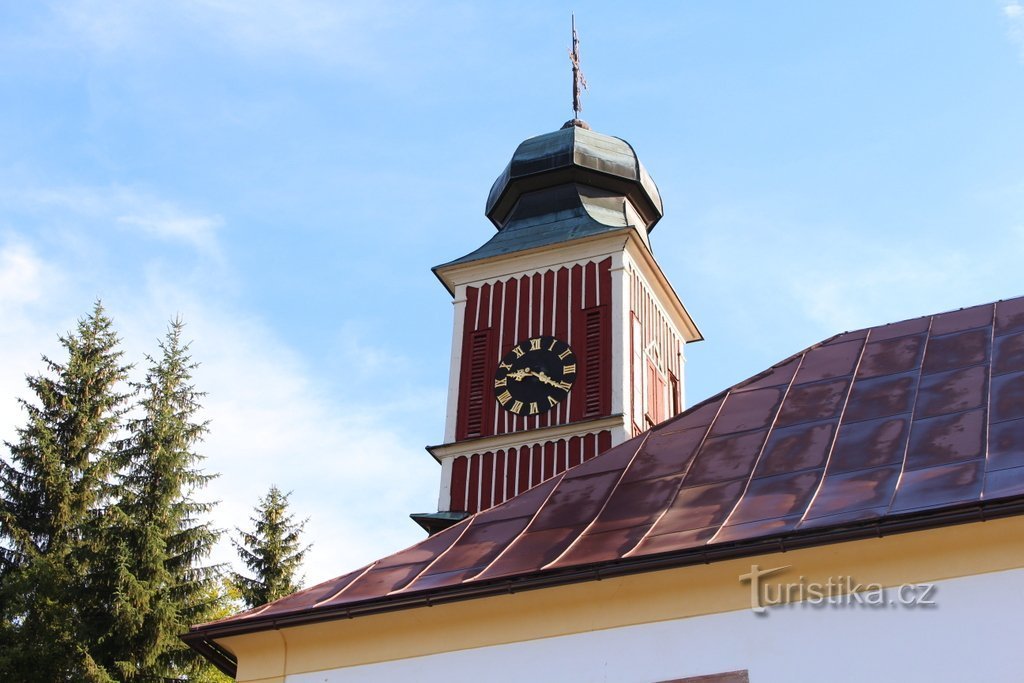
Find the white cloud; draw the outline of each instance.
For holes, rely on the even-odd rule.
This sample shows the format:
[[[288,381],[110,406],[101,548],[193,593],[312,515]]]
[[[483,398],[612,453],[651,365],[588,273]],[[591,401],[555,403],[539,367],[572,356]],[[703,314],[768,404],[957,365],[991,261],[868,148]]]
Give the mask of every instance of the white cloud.
[[[12,240],[0,248],[0,309],[6,318],[12,313],[9,309],[15,306],[19,307],[39,299],[48,285],[52,286],[55,274],[26,242]]]
[[[206,215],[181,207],[177,203],[158,197],[147,191],[119,185],[106,187],[10,188],[0,194],[0,206],[15,206],[34,211],[50,211],[66,218],[85,219],[102,224],[116,224],[124,229],[163,240],[185,244],[207,257],[221,258],[216,232],[223,226],[222,217],[215,215]]]
[[[330,2],[326,0],[291,0],[287,3],[268,0],[187,0],[180,2],[111,3],[103,0],[73,0],[54,5],[53,11],[58,23],[73,39],[101,54],[130,50],[153,50],[170,43],[169,37],[181,31],[188,33],[193,41],[204,36],[212,45],[225,46],[238,53],[249,56],[296,55],[328,63],[366,67],[389,57],[384,34],[426,9],[420,3],[408,2]]]
[[[1010,37],[1021,49],[1020,55],[1022,60],[1024,60],[1024,5],[1018,0],[1009,0],[1003,4],[1003,13],[1007,20],[1008,24],[1008,32]]]
[[[223,225],[223,221],[218,217],[191,216],[179,214],[173,210],[168,211],[164,208],[152,207],[158,209],[146,215],[128,215],[120,216],[116,219],[120,224],[139,228],[145,233],[156,237],[173,241],[180,241],[191,245],[200,251],[209,254],[217,254],[216,230]]]

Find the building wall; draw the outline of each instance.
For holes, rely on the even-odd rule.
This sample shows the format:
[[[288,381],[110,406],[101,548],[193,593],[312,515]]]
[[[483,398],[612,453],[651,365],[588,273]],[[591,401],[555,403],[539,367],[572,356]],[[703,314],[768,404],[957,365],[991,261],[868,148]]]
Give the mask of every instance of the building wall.
[[[744,610],[475,649],[357,667],[288,676],[287,683],[377,683],[414,680],[420,683],[451,683],[455,681],[582,683],[650,683],[747,669],[751,683],[899,681],[903,683],[945,681],[1016,681],[1024,677],[1024,648],[1019,647],[1019,616],[1024,608],[1024,570],[1018,569],[936,582],[932,596],[934,607],[792,604],[771,608],[763,615]],[[885,600],[900,600],[894,589],[889,589]]]

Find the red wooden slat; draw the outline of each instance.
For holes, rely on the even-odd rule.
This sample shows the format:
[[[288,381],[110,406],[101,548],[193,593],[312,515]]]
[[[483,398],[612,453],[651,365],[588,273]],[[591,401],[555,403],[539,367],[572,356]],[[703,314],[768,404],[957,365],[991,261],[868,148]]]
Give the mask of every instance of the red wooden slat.
[[[568,457],[569,467],[574,467],[582,462],[582,458],[581,441],[579,437],[575,436],[568,440]]]
[[[581,305],[586,308],[592,307],[598,305],[597,298],[598,285],[597,274],[597,264],[593,262],[588,262],[585,267],[585,283],[584,287],[585,293],[585,298]]]
[[[492,488],[494,457],[493,453],[488,451],[483,454],[481,458],[480,491],[480,510],[484,510],[492,507]]]
[[[541,322],[542,290],[541,284],[543,276],[539,273],[535,273],[531,279],[531,310],[530,315],[531,323],[529,336],[533,337],[540,336]]]
[[[516,486],[518,475],[518,454],[516,449],[509,449],[506,455],[506,474],[505,501],[516,495]]]
[[[469,474],[467,504],[467,512],[474,513],[479,510],[478,490],[480,473],[480,457],[477,453],[470,457],[469,468]]]
[[[549,442],[544,444],[544,463],[543,476],[544,480],[551,478],[555,473],[555,448],[553,443]]]
[[[598,453],[602,453],[611,448],[612,442],[612,436],[610,431],[605,430],[600,432],[598,435]]]
[[[543,315],[539,333],[543,335],[552,335],[554,331],[552,320],[554,300],[554,295],[555,275],[553,270],[547,270],[543,276]]]
[[[476,329],[481,329],[489,327],[488,317],[490,310],[491,284],[486,284],[481,287],[480,292]]]
[[[531,459],[532,466],[531,477],[531,486],[535,486],[543,481],[543,471],[542,448],[538,445],[532,446]]]
[[[466,507],[466,498],[467,476],[468,460],[466,456],[460,456],[454,459],[452,466],[452,473],[450,483],[450,510],[455,511],[465,511]]]
[[[577,263],[571,269],[570,281],[571,289],[571,311],[583,310],[583,267]],[[572,334],[575,336],[575,329]]]
[[[599,300],[598,305],[604,305],[611,306],[612,302],[612,288],[611,265],[611,259],[607,258],[598,264]]]
[[[464,320],[464,331],[469,332],[476,329],[476,321],[479,292],[477,288],[473,287],[467,287],[466,297],[467,297]]]
[[[596,446],[596,439],[594,434],[586,434],[583,438],[583,444],[582,448],[583,452],[583,460],[585,461],[595,457],[597,453]]]
[[[528,447],[524,446],[519,449],[518,458],[518,481],[517,492],[520,493],[531,487],[531,453]]]
[[[493,486],[492,504],[497,505],[505,501],[505,481],[506,469],[505,454],[504,450],[498,450],[495,455],[494,481]]]

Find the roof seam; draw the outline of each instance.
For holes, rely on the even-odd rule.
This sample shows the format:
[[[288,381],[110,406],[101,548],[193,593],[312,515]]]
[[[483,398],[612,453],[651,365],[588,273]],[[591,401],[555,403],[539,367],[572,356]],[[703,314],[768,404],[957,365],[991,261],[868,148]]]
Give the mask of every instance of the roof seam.
[[[688,472],[697,456],[709,437],[712,428],[726,402],[724,397],[718,407],[712,420],[708,425],[704,434],[694,451],[678,484],[668,504],[661,512],[658,517],[650,527],[630,550],[622,554],[624,557],[628,556],[634,551],[646,540],[651,536],[653,531],[671,508],[676,498],[684,486]]]
[[[381,560],[377,560],[370,564],[356,577],[347,583],[344,587],[328,597],[315,603],[313,608],[318,607],[335,599],[379,564]]]
[[[596,522],[600,515],[607,507],[616,490],[617,490],[630,466],[631,466],[650,437],[652,430],[647,430],[642,441],[637,447],[626,466],[622,470],[614,485],[605,499],[603,504],[588,524],[562,552],[550,562],[543,566],[541,569],[550,567],[556,563],[576,546],[579,541]]]
[[[821,475],[814,492],[808,501],[796,526],[802,524],[806,519],[824,485],[829,465],[833,455],[845,414],[847,410],[859,370],[866,352],[867,346],[870,340],[872,330],[868,329],[861,346],[857,361],[852,370],[842,408],[839,414],[826,457],[821,470]]]
[[[527,533],[541,511],[546,505],[553,495],[569,470],[567,469],[555,477],[537,485],[539,486],[556,478],[558,479],[554,484],[542,503],[536,509],[528,522],[512,541],[508,543],[502,551],[496,556],[482,569],[471,577],[467,577],[467,580],[472,580],[490,570],[516,543],[525,533]]]
[[[467,518],[465,527],[454,541],[424,567],[414,578],[409,581],[400,589],[388,591],[387,595],[403,591],[408,589],[412,586],[445,556],[461,539],[475,523],[477,518],[477,513]]]
[[[989,426],[984,433],[984,466],[982,474],[982,482],[979,500],[985,502],[985,494],[989,470],[989,432],[991,428],[991,418],[992,384],[995,361],[995,336],[997,316],[999,308],[999,301],[992,304],[991,331],[989,339],[988,360],[986,388],[985,415]]]
[[[713,544],[715,540],[722,532],[744,499],[754,478],[753,476],[763,458],[768,439],[778,420],[790,392],[795,383],[807,354],[811,349],[824,344],[824,343],[811,347],[800,354],[800,359],[791,379],[788,383],[767,431],[756,458],[747,477],[743,490],[732,507],[729,513],[723,520],[713,536],[705,541],[704,546]]]
[[[921,380],[923,376],[924,365],[932,338],[931,331],[937,314],[929,317],[924,345],[920,357],[919,373],[916,383],[913,403],[911,407],[907,438],[903,451],[903,458],[901,463],[900,472],[892,491],[890,499],[885,508],[885,516],[891,514],[893,505],[907,470],[907,463],[911,441],[913,434],[920,393]]]

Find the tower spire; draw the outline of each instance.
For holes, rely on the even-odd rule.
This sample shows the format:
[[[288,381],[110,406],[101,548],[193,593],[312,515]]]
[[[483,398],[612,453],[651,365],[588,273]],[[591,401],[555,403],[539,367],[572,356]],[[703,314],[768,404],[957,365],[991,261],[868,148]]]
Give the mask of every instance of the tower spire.
[[[581,97],[582,90],[589,89],[584,75],[580,67],[579,58],[579,41],[575,26],[574,12],[571,16],[572,38],[572,46],[569,52],[570,61],[572,65],[573,85],[573,98],[574,122],[579,120],[579,115],[582,110]]]

